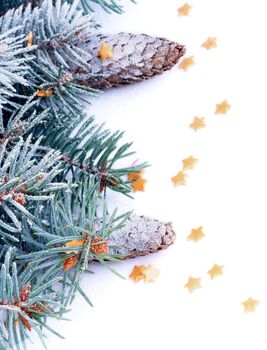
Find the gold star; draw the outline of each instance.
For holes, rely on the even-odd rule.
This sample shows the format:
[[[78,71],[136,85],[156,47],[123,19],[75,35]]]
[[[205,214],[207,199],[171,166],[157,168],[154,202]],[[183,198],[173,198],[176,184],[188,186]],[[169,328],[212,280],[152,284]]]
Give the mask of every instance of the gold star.
[[[142,168],[141,172],[132,172],[128,174],[128,179],[129,181],[133,181],[130,185],[132,186],[133,190],[133,192],[142,191],[144,192],[145,190],[145,185],[147,182],[147,180],[142,177],[144,171]]]
[[[135,181],[131,183],[132,189],[133,187],[133,192],[141,191],[144,192],[145,190],[145,185],[147,182],[147,180],[141,177],[137,177],[139,178]]]
[[[211,279],[213,279],[221,275],[223,275],[223,270],[224,266],[222,264],[221,266],[216,264],[214,264],[212,268],[207,272],[209,274]]]
[[[191,6],[187,3],[184,4],[184,5],[179,8],[178,7],[178,12],[179,16],[188,16],[192,8],[192,6]]]
[[[224,101],[216,105],[216,109],[215,114],[225,114],[230,110],[231,106],[228,102],[229,101],[225,100]]]
[[[47,90],[43,89],[39,90],[37,94],[36,95],[36,96],[41,97],[47,97],[51,96],[54,92],[54,89],[50,88],[52,89]]]
[[[185,159],[181,162],[183,162],[183,170],[186,170],[193,169],[195,165],[198,161],[198,159],[197,159],[192,156],[188,157],[190,158]]]
[[[31,31],[29,31],[27,43],[27,46],[30,47],[33,45],[33,32]]]
[[[156,279],[160,273],[160,270],[157,269],[151,265],[149,265],[145,268],[144,272],[144,276],[145,274],[144,279],[145,283],[151,282],[155,282]]]
[[[135,265],[130,275],[129,274],[129,278],[130,278],[135,282],[137,282],[145,278],[145,273],[144,275],[145,267],[144,265],[137,266],[139,265]]]
[[[205,118],[203,117],[201,118],[195,117],[193,121],[189,126],[191,128],[195,130],[193,131],[197,131],[202,128],[205,128],[206,124],[205,126]]]
[[[186,185],[186,179],[187,175],[182,171],[181,171],[176,174],[178,175],[173,176],[172,179],[171,179],[175,187],[182,185]]]
[[[248,313],[249,312],[255,311],[256,307],[258,306],[259,302],[258,300],[255,300],[250,297],[250,298],[243,302],[242,303],[242,304],[244,308],[244,312]]]
[[[213,37],[209,37],[202,45],[202,47],[207,49],[208,50],[212,49],[217,47],[217,38],[215,37],[211,38]]]
[[[194,65],[195,65],[195,61],[194,56],[189,56],[191,57],[188,57],[182,60],[180,64],[179,63],[179,68],[184,70],[185,71],[186,71]]]
[[[106,43],[102,43],[99,49],[98,54],[100,56],[102,61],[106,61],[108,58],[112,59],[113,57],[113,51],[112,47],[108,44]]]
[[[201,225],[199,228],[193,229],[192,228],[191,233],[187,238],[187,240],[189,240],[197,242],[203,238],[204,238],[205,235],[203,231],[203,227]]]
[[[189,292],[191,293],[195,290],[199,288],[201,288],[201,278],[197,278],[189,277],[188,281],[185,285],[185,286],[183,287],[188,288]]]
[[[85,240],[79,239],[77,240],[73,240],[66,243],[65,245],[67,248],[72,247],[77,247],[84,246],[85,242]],[[72,253],[76,254],[80,251],[76,250],[72,250],[74,251],[67,251],[66,254],[70,254]]]

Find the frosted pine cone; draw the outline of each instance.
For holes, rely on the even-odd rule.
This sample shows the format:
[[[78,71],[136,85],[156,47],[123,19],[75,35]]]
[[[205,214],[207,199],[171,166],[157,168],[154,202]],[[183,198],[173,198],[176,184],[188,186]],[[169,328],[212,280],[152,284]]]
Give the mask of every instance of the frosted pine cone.
[[[109,35],[99,34],[92,36],[91,40],[81,43],[79,46],[89,53],[92,57],[88,61],[92,69],[89,71],[81,67],[77,68],[73,67],[75,73],[79,74],[84,79],[80,83],[97,89],[101,89],[133,83],[148,79],[163,72],[172,68],[184,54],[185,50],[184,46],[169,40],[162,38],[155,37],[144,34],[118,33],[120,34]],[[102,43],[108,44],[112,51],[113,57],[103,61],[98,53]]]
[[[110,248],[110,254],[121,254],[126,256],[122,258],[131,258],[139,256],[147,255],[167,248],[174,243],[176,236],[171,223],[166,223],[144,216],[140,216],[132,214],[126,222],[124,227],[113,232],[108,239],[108,244]]]

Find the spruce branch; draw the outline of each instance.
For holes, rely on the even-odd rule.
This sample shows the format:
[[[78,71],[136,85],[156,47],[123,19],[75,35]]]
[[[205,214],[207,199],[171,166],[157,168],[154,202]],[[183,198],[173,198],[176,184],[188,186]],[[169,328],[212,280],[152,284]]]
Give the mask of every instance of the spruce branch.
[[[91,304],[80,285],[81,278],[92,260],[97,260],[112,271],[108,262],[146,254],[165,248],[174,241],[175,236],[171,225],[129,213],[118,215],[116,210],[111,214],[108,209],[106,187],[128,195],[131,191],[128,180],[123,179],[130,172],[139,172],[145,165],[117,167],[117,163],[132,154],[129,143],[119,146],[123,133],[119,132],[112,133],[85,116],[83,110],[89,96],[96,94],[96,89],[118,86],[146,79],[172,67],[184,53],[184,48],[180,45],[161,38],[123,33],[115,35],[103,35],[96,32],[98,25],[88,13],[94,9],[94,5],[99,5],[107,11],[121,12],[122,8],[114,0],[79,0],[71,1],[52,0],[32,1],[16,0],[4,2],[0,0],[0,12],[13,7],[17,7],[0,18],[0,41],[9,47],[0,56],[0,100],[2,104],[0,118],[0,327],[0,349],[20,348],[29,336],[31,331],[35,329],[44,345],[44,328],[58,334],[47,325],[46,318],[51,316],[61,319],[78,292]],[[111,52],[109,60],[104,60],[98,51],[102,44],[106,44]],[[11,68],[6,63],[14,64]]]
[[[12,30],[17,37],[23,37],[25,41],[32,50],[34,57],[28,64],[27,84],[24,84],[23,89],[19,89],[21,99],[14,99],[16,103],[23,103],[23,99],[38,99],[38,105],[44,109],[50,107],[52,113],[58,120],[59,110],[60,112],[64,107],[67,113],[78,114],[88,100],[83,96],[87,95],[91,96],[96,94],[96,91],[90,87],[78,83],[76,72],[70,70],[69,62],[71,61],[76,67],[81,66],[88,66],[87,60],[91,54],[80,48],[76,43],[79,42],[81,33],[84,39],[88,38],[97,26],[90,15],[84,16],[78,9],[77,1],[71,5],[65,2],[57,0],[54,7],[52,0],[44,0],[39,7],[32,9],[30,4],[24,9],[20,7],[14,11],[8,11],[4,16],[0,17],[0,29]],[[29,60],[29,53],[22,54],[20,58]]]
[[[114,12],[119,14],[123,13],[123,6],[119,4],[119,1],[109,0],[80,0],[79,6],[80,10],[81,8],[85,14],[96,11],[95,10],[95,5],[99,6],[107,12],[109,13]],[[12,8],[16,8],[22,5],[26,7],[29,3],[30,4],[34,7],[40,4],[41,0],[0,0],[0,15],[4,14],[7,11]],[[69,4],[74,2],[74,0],[67,0]],[[130,1],[134,2],[136,1],[132,0]]]
[[[16,34],[27,36],[31,33],[35,47],[34,51],[35,59],[29,63],[31,68],[28,77],[28,87],[24,88],[22,94],[26,96],[31,96],[39,99],[39,104],[45,108],[50,107],[55,117],[59,120],[59,111],[63,107],[73,114],[77,114],[89,100],[83,97],[97,94],[95,89],[100,89],[123,85],[144,80],[161,73],[175,65],[184,54],[185,50],[183,46],[168,40],[141,34],[120,33],[115,35],[96,34],[97,25],[90,15],[83,15],[79,10],[79,3],[74,1],[72,5],[57,0],[54,7],[52,0],[43,0],[39,7],[32,9],[29,4],[25,9],[21,7],[14,11],[10,11],[0,18],[0,25],[5,23],[8,29],[16,24],[21,27]],[[112,51],[112,59],[102,60],[99,54],[99,50],[102,44],[108,45]]]
[[[44,329],[52,330],[42,321],[48,317],[63,319],[62,310],[59,312],[61,306],[62,296],[60,292],[55,292],[52,287],[60,282],[62,278],[56,273],[52,269],[41,275],[37,268],[38,264],[34,263],[22,268],[15,263],[16,249],[9,249],[6,253],[1,268],[0,309],[0,350],[15,349],[21,349],[21,345],[25,350],[25,341],[29,338],[29,334],[32,330],[36,331],[44,344]],[[59,335],[55,330],[55,334]]]
[[[104,128],[104,124],[100,125],[94,123],[94,117],[86,118],[86,116],[82,116],[73,120],[69,123],[65,122],[63,118],[63,125],[59,125],[49,122],[42,127],[37,126],[38,132],[36,132],[38,136],[42,133],[43,137],[41,144],[47,147],[58,150],[63,154],[61,159],[64,164],[64,170],[59,176],[59,181],[65,181],[71,176],[73,182],[80,183],[84,181],[86,177],[90,176],[96,182],[100,181],[100,194],[107,187],[115,191],[129,195],[133,191],[129,185],[129,181],[125,178],[129,172],[137,172],[148,165],[145,163],[133,166],[119,167],[115,165],[121,161],[135,153],[130,151],[131,143],[124,144],[117,146],[123,137],[123,133],[118,131],[113,133]]]
[[[35,202],[49,200],[51,200],[56,192],[67,187],[67,183],[53,182],[53,180],[61,171],[62,165],[60,161],[61,156],[58,151],[51,151],[44,153],[40,153],[38,149],[41,139],[33,144],[31,142],[31,135],[25,141],[20,137],[18,142],[10,147],[8,138],[1,146],[0,159],[0,231],[3,243],[9,241],[18,242],[20,238],[20,234],[22,227],[20,218],[24,217],[32,221],[34,217],[32,213],[33,209],[36,205]]]
[[[25,35],[22,34],[18,35],[17,34],[20,29],[21,28],[13,26],[4,30],[2,29],[0,33],[0,114],[2,114],[2,109],[4,105],[8,103],[13,96],[16,95],[16,90],[15,85],[18,84],[29,85],[25,77],[29,70],[29,61],[33,58],[28,54],[32,48],[24,47],[25,41]],[[12,105],[16,107],[16,104]]]
[[[43,112],[38,113],[36,109],[37,101],[28,101],[24,106],[20,106],[18,110],[16,109],[10,114],[7,120],[0,113],[0,147],[8,140],[8,145],[14,144],[19,138],[27,135],[31,132],[38,126],[48,120],[51,119],[50,115],[49,110],[41,111]]]

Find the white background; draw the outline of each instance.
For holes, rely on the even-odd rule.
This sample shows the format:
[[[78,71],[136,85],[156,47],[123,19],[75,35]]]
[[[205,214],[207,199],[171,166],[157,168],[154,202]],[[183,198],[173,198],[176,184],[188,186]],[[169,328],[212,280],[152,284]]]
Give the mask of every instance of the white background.
[[[267,350],[267,273],[266,234],[267,189],[266,86],[267,75],[266,22],[267,5],[265,0],[187,0],[193,7],[190,17],[177,17],[177,8],[184,4],[184,0],[139,0],[137,5],[125,2],[126,13],[121,16],[100,14],[100,19],[106,32],[132,31],[167,37],[185,44],[189,55],[195,55],[196,65],[187,72],[175,68],[162,76],[137,85],[106,91],[99,99],[94,101],[89,113],[96,115],[96,121],[107,121],[107,128],[126,130],[124,142],[134,141],[134,148],[140,161],[148,161],[152,166],[144,173],[148,181],[145,192],[136,193],[134,201],[115,195],[111,201],[122,209],[133,208],[139,214],[144,214],[163,220],[172,221],[177,234],[176,245],[161,253],[128,261],[114,267],[127,278],[135,264],[152,264],[162,271],[156,283],[146,284],[142,282],[135,284],[130,279],[122,280],[97,264],[90,266],[97,273],[84,277],[82,285],[93,302],[95,308],[91,308],[78,296],[68,316],[72,322],[53,321],[49,324],[67,338],[63,341],[48,334],[48,350],[98,349],[122,350],[145,349],[192,350],[196,349],[215,350],[237,349],[248,350]],[[174,188],[170,180],[182,167],[182,160],[192,155],[200,160],[189,174],[187,185]],[[192,229],[201,225],[204,229],[206,237],[197,244],[185,240]],[[183,287],[189,276],[202,278],[202,287],[191,294]],[[250,296],[261,301],[254,313],[245,314],[241,303]],[[195,116],[206,117],[206,128],[196,133],[187,127]],[[214,115],[215,105],[226,98],[233,107],[227,115]],[[207,273],[214,263],[225,265],[223,276],[211,281]],[[210,36],[217,36],[218,48],[208,52],[200,46]],[[30,349],[39,350],[41,346],[36,338]]]

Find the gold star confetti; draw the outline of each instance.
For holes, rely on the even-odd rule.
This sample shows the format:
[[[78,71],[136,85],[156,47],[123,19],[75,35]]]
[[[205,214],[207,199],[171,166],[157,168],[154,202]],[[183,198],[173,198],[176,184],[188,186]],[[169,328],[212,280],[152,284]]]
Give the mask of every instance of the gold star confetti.
[[[206,124],[205,123],[205,118],[203,117],[199,118],[196,116],[193,121],[189,126],[191,128],[195,131],[197,131],[202,128],[205,128]]]
[[[188,16],[192,8],[192,6],[191,6],[187,3],[184,4],[184,5],[179,8],[178,7],[178,12],[179,16]]]
[[[180,64],[179,63],[179,68],[185,70],[183,71],[188,71],[188,69],[190,69],[194,64],[195,66],[195,61],[194,56],[189,56],[191,57],[188,57],[182,60]]]
[[[225,100],[224,101],[216,105],[216,109],[215,114],[225,114],[230,110],[231,106],[228,102],[229,101]]]
[[[189,292],[191,293],[197,289],[202,287],[201,284],[201,278],[197,278],[189,277],[188,281],[185,285],[184,288],[188,288]]]
[[[112,47],[108,44],[106,43],[102,43],[99,49],[98,54],[100,56],[102,61],[106,61],[108,58],[112,59],[113,57],[113,51]]]
[[[84,246],[85,242],[85,240],[79,239],[77,240],[73,240],[66,243],[65,245],[67,248],[72,247],[77,247]],[[74,250],[72,251],[68,251],[65,253],[69,254],[73,253],[76,254],[80,251]]]
[[[129,277],[131,279],[135,282],[139,282],[140,280],[144,280],[145,283],[154,282],[156,281],[156,279],[160,273],[160,270],[157,269],[151,265],[135,265]]]
[[[129,276],[129,278],[133,280],[135,282],[137,282],[145,278],[145,266],[143,265],[135,265],[132,271]]]
[[[147,180],[142,178],[143,177],[139,177],[135,182],[131,183],[131,187],[132,186],[134,192],[140,191],[144,192],[145,190],[145,185],[147,182]]]
[[[187,237],[187,241],[188,240],[192,241],[197,242],[203,238],[204,238],[205,235],[203,231],[203,227],[201,226],[197,228],[191,230],[191,234]]]
[[[151,265],[147,265],[149,266],[145,267],[144,272],[145,277],[144,278],[145,283],[151,282],[155,282],[156,280],[156,279],[160,273],[160,270],[159,270]]]
[[[128,179],[129,181],[133,181],[130,185],[132,186],[133,190],[133,192],[141,191],[144,192],[145,190],[145,185],[147,182],[147,180],[142,177],[144,171],[143,169],[140,173],[136,172],[129,173],[128,175]]]
[[[242,303],[242,304],[244,308],[244,312],[246,313],[250,312],[255,311],[256,308],[260,302],[257,300],[255,300],[250,297],[250,298],[243,302]]]
[[[70,258],[68,258],[65,260],[63,265],[64,269],[65,272],[70,270],[71,268],[76,266],[78,262],[79,257],[80,256],[76,255]]]
[[[172,180],[174,186],[176,187],[182,185],[186,185],[186,180],[187,174],[186,174],[182,171],[181,171],[176,174],[178,175],[173,176],[171,180]]]
[[[197,159],[192,156],[188,157],[188,158],[183,160],[182,163],[183,161],[183,170],[187,170],[191,169],[190,170],[194,168],[194,167],[198,161],[198,159]]]
[[[212,268],[207,272],[209,274],[211,279],[213,279],[221,275],[223,275],[223,270],[224,266],[222,265],[220,265],[214,264]]]
[[[27,46],[30,47],[33,45],[33,32],[31,31],[29,31],[27,43]]]
[[[201,46],[206,49],[209,50],[217,47],[217,38],[215,37],[211,38],[213,37],[209,37]]]
[[[54,89],[49,89],[48,91],[44,89],[40,89],[42,90],[39,90],[37,94],[36,95],[36,96],[41,97],[47,97],[51,96],[54,92]]]

